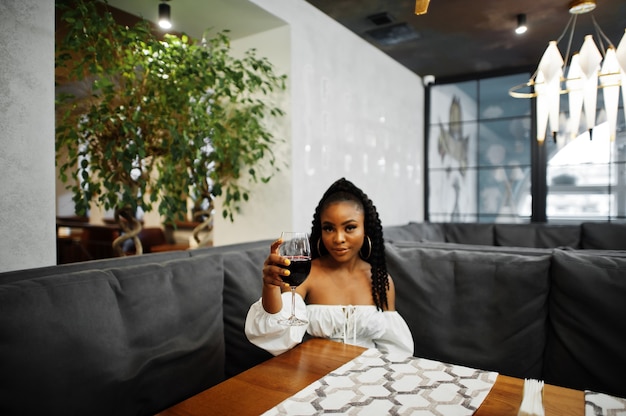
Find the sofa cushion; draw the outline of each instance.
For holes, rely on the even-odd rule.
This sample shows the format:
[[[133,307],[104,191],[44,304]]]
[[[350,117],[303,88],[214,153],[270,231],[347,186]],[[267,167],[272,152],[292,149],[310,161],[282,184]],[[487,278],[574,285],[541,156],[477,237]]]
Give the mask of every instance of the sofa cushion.
[[[580,227],[576,225],[527,224],[495,224],[495,245],[501,246],[548,248],[566,247],[575,248],[580,248]]]
[[[551,294],[549,300],[549,329],[545,360],[545,381],[550,383],[578,389],[587,389],[626,398],[626,384],[623,379],[626,372],[626,356],[625,352],[626,338],[626,257],[590,255],[580,251],[555,250],[553,257]]]
[[[478,252],[412,247],[401,248],[387,245],[388,270],[393,278],[396,289],[396,308],[408,323],[414,339],[416,356],[495,371],[511,376],[541,378],[545,341],[550,255],[521,255],[487,252]]]
[[[0,284],[8,283],[53,275],[67,274],[86,270],[120,268],[145,264],[158,263],[171,260],[186,258],[190,256],[189,251],[180,250],[182,251],[172,251],[160,253],[145,253],[142,255],[134,255],[72,263],[20,270],[0,273]]]
[[[622,223],[599,223],[587,222],[581,224],[582,244],[581,243],[583,249],[597,249],[602,250],[606,249],[611,250],[626,250],[626,224]]]
[[[386,226],[383,230],[385,241],[389,242],[410,241],[424,241],[445,242],[445,237],[443,228],[443,224],[423,222],[424,223],[410,222],[408,224],[395,226]]]
[[[225,375],[230,377],[248,369],[272,357],[270,353],[252,344],[245,335],[244,329],[246,316],[251,305],[260,299],[262,291],[262,270],[264,262],[269,253],[271,241],[244,251],[231,251],[223,254],[224,274],[224,332],[226,351],[226,358]]]
[[[451,251],[456,250],[474,252],[483,252],[507,254],[534,255],[544,256],[552,254],[552,249],[541,248],[523,247],[488,246],[473,244],[444,243],[434,242],[397,242],[391,244],[396,247],[402,248],[411,247],[416,247],[437,249]],[[626,254],[626,252],[621,252],[622,254]],[[607,251],[601,251],[604,253]]]
[[[453,243],[482,245],[493,246],[495,241],[494,234],[494,225],[485,223],[444,223],[445,233],[445,241]]]
[[[153,414],[223,380],[224,349],[222,311],[222,270],[220,257],[200,256],[162,263],[101,270],[97,269],[49,276],[0,285],[0,394],[0,414],[103,415],[144,415]]]

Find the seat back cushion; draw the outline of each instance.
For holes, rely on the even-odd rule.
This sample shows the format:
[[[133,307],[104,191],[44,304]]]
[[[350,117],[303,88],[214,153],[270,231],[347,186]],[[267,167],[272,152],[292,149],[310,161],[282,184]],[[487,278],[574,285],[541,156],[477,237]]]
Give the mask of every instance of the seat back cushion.
[[[495,224],[495,244],[499,246],[527,247],[542,248],[555,248],[559,247],[580,248],[580,226],[576,225],[559,225],[537,224]]]
[[[445,231],[445,241],[453,243],[493,246],[495,244],[494,229],[494,224],[480,223],[444,223]]]
[[[576,389],[587,389],[626,398],[626,384],[623,379],[626,372],[626,257],[591,255],[581,251],[555,250],[553,257],[551,294],[549,300],[549,328],[545,360],[545,378],[546,382]]]
[[[414,222],[409,222],[408,224],[396,226],[388,226],[383,229],[385,241],[390,242],[412,241],[417,242],[425,241],[444,242],[445,238],[443,224],[439,223],[432,223],[424,222],[420,223]]]
[[[523,247],[495,246],[488,246],[472,244],[468,244],[428,242],[398,242],[396,243],[392,243],[393,246],[401,248],[410,247],[416,247],[438,249],[448,251],[458,251],[477,252],[479,253],[483,252],[507,254],[534,255],[544,256],[552,254],[552,249]],[[621,253],[626,254],[626,252]]]
[[[626,223],[599,223],[587,222],[581,224],[582,244],[582,248],[586,249],[613,250],[626,250]]]
[[[223,281],[220,257],[200,256],[161,263],[100,270],[96,269],[19,281],[0,285],[0,410],[0,414],[99,415],[151,415],[223,380],[224,343],[223,339],[222,298]]]
[[[512,376],[541,378],[545,340],[550,255],[520,255],[504,253],[476,252],[461,250],[444,250],[415,247],[397,247],[386,245],[388,270],[394,280],[396,291],[396,308],[408,323],[414,339],[416,356],[493,371]]]
[[[225,373],[227,377],[231,377],[256,365],[272,357],[271,354],[251,343],[247,338],[244,331],[246,316],[251,305],[260,299],[262,290],[262,270],[264,262],[269,253],[270,243],[245,250],[228,252],[223,254],[224,270],[224,329],[226,352],[226,362]]]
[[[171,260],[186,258],[190,256],[188,251],[170,251],[172,252],[154,253],[145,253],[142,255],[135,255],[87,261],[27,269],[17,270],[8,272],[0,273],[0,284],[15,282],[22,280],[28,280],[48,276],[66,274],[87,270],[119,268],[154,263],[159,263]]]

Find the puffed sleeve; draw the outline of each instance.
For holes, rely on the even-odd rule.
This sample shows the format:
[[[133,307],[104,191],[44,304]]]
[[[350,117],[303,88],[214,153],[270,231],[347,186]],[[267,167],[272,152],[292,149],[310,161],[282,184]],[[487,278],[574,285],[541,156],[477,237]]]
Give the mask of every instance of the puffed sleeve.
[[[245,327],[245,333],[249,341],[255,345],[264,349],[274,355],[278,355],[292,348],[301,342],[306,332],[308,325],[296,326],[287,326],[279,323],[278,320],[290,318],[291,310],[291,292],[282,293],[283,309],[275,314],[271,314],[265,311],[260,300],[251,305],[246,318]],[[301,296],[296,293],[296,316],[301,317],[307,316],[306,306]]]
[[[413,356],[414,350],[414,344],[412,335],[408,326],[405,321],[397,311],[386,311],[382,313],[385,318],[386,329],[383,335],[379,338],[374,340],[375,345],[381,352],[391,354],[405,356],[403,357]]]

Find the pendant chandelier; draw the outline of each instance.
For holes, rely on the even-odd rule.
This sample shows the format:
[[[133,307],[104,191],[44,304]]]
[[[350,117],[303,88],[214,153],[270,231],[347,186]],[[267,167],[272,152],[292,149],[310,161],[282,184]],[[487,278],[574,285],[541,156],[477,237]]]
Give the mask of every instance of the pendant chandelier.
[[[415,9],[415,14],[418,15],[422,15],[427,13],[428,8],[430,0],[416,0]]]
[[[573,54],[570,59],[569,55],[578,15],[592,11],[595,7],[595,1],[578,1],[571,2],[570,9],[571,17],[559,39],[550,41],[540,61],[536,71],[528,82],[510,89],[509,94],[516,98],[536,98],[536,110],[537,126],[536,137],[539,142],[545,141],[548,128],[555,142],[559,128],[560,94],[568,94],[569,116],[568,132],[574,139],[578,134],[583,107],[587,127],[591,136],[592,129],[595,125],[597,96],[599,88],[603,91],[604,106],[609,127],[610,140],[615,141],[620,87],[622,91],[622,101],[626,103],[626,30],[616,49],[591,15],[593,25],[598,35],[602,49],[599,49],[592,35],[586,35],[579,52]],[[561,54],[557,45],[567,33],[569,37],[565,58]],[[523,87],[532,87],[534,92],[528,93],[516,92]],[[602,48],[605,41],[609,46]],[[626,104],[623,110],[626,116]]]

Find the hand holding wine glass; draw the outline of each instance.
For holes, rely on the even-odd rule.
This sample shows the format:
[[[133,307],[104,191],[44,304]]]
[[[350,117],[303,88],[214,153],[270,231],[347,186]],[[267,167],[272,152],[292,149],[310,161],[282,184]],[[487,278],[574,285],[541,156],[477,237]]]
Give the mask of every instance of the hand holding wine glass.
[[[281,276],[283,281],[290,285],[291,293],[291,316],[287,319],[278,322],[282,324],[292,326],[309,324],[306,320],[295,317],[295,293],[297,286],[303,283],[310,272],[311,266],[311,253],[308,234],[303,232],[281,232],[281,238],[283,241],[279,248],[279,254],[289,260],[290,264],[286,267],[290,273],[288,276]]]

